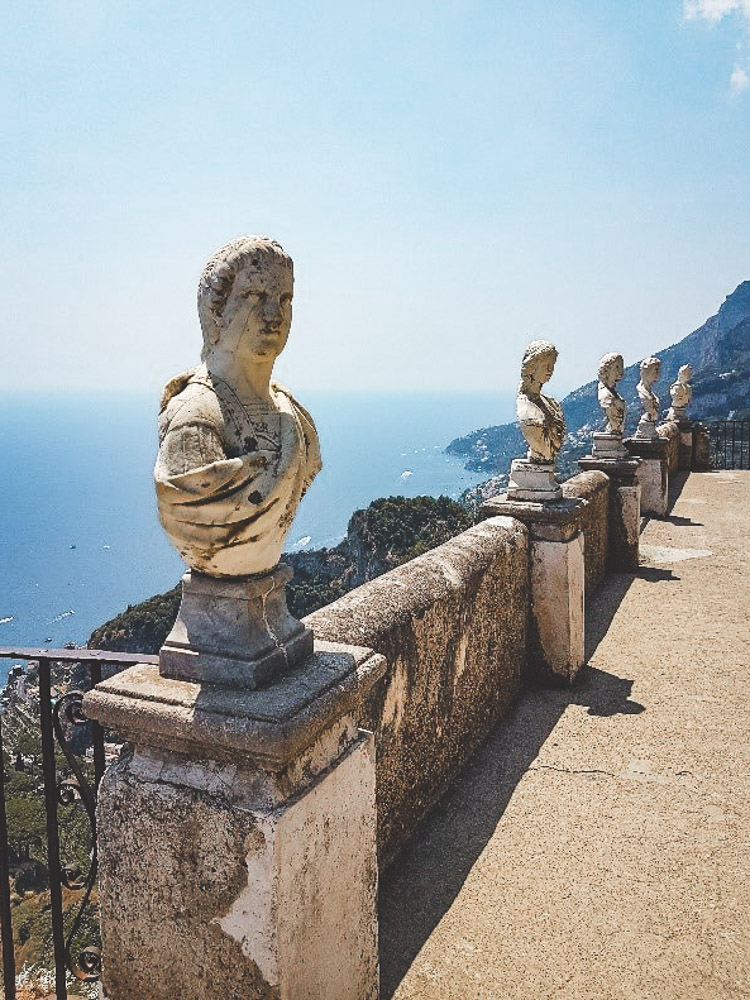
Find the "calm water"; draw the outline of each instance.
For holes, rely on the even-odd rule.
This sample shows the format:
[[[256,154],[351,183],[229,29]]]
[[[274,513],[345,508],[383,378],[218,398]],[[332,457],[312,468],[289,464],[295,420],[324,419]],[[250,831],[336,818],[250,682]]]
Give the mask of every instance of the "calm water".
[[[0,402],[0,453],[3,465],[0,488],[0,645],[61,645],[69,641],[84,643],[94,628],[130,605],[176,584],[183,565],[165,539],[156,519],[151,473],[155,451],[155,398],[144,395],[93,394],[86,396],[9,396]],[[289,549],[332,545],[344,535],[350,514],[376,497],[390,495],[446,494],[455,497],[480,479],[442,451],[451,438],[478,427],[512,419],[513,398],[485,395],[358,395],[309,393],[303,401],[315,413],[325,466],[303,501],[289,539]],[[0,682],[6,669],[0,660]]]

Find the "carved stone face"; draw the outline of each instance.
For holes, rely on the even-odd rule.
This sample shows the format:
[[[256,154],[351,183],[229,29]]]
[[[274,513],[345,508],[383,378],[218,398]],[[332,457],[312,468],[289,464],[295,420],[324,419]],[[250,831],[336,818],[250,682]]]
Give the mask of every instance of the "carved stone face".
[[[678,380],[684,383],[688,383],[692,378],[693,374],[693,370],[690,364],[686,364],[679,369],[678,376]]]
[[[656,362],[644,368],[641,373],[641,379],[645,386],[651,387],[658,379],[660,374],[660,362],[656,360]]]
[[[293,278],[289,269],[271,262],[260,268],[247,268],[237,275],[222,314],[220,341],[222,349],[237,352],[245,358],[249,357],[267,361],[274,361],[285,347],[291,327],[292,312]]]

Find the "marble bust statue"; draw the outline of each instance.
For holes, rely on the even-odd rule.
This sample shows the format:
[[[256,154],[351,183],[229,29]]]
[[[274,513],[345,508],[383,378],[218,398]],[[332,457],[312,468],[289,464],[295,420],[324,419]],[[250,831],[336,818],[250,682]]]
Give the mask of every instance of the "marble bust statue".
[[[562,492],[554,477],[554,462],[564,440],[565,424],[562,408],[555,399],[542,393],[542,388],[551,378],[558,355],[556,347],[548,341],[538,340],[529,344],[523,356],[521,370],[521,379],[517,396],[517,413],[519,426],[528,446],[527,459],[516,459],[511,464],[508,495],[512,499],[558,499]]]
[[[600,361],[598,369],[598,401],[606,420],[605,433],[612,435],[622,435],[626,409],[625,401],[616,388],[617,383],[624,377],[624,363],[622,355],[615,353],[608,353]]]
[[[201,365],[172,379],[164,388],[159,417],[159,451],[154,474],[160,520],[171,542],[191,568],[212,577],[238,577],[268,572],[276,566],[301,497],[321,467],[317,434],[310,415],[283,386],[271,379],[274,362],[286,345],[292,318],[293,262],[278,243],[265,237],[253,236],[233,240],[214,254],[205,267],[199,283],[198,308],[204,343]]]
[[[615,353],[609,353],[601,358],[598,368],[598,401],[605,418],[605,430],[601,432],[594,432],[593,439],[592,458],[621,459],[628,455],[623,443],[623,428],[627,404],[617,389],[617,384],[624,376],[624,363],[622,355]]]
[[[182,579],[182,601],[176,621],[159,654],[159,670],[165,677],[237,688],[255,688],[271,682],[307,658],[313,651],[314,635],[288,612],[285,590],[293,571],[279,559],[301,498],[321,467],[317,433],[311,417],[286,389],[271,378],[274,363],[286,345],[292,318],[293,262],[278,243],[264,236],[249,236],[229,242],[209,259],[198,285],[198,309],[204,342],[200,365],[170,380],[164,389],[159,416],[159,449],[154,473],[159,517],[168,537],[190,568]]]
[[[528,445],[528,461],[532,463],[553,463],[563,443],[565,431],[565,423],[562,409],[557,401],[541,392],[542,387],[552,378],[558,353],[554,345],[547,341],[539,340],[529,344],[522,358],[521,377],[517,398],[517,412],[520,428]]]
[[[670,387],[671,406],[666,417],[671,420],[687,419],[687,408],[690,404],[692,399],[692,387],[690,383],[693,373],[692,367],[688,364],[680,367],[676,380]]]
[[[640,364],[640,380],[637,386],[637,391],[643,412],[634,437],[641,439],[654,439],[658,436],[656,428],[656,422],[659,416],[660,401],[653,388],[660,375],[660,360],[655,357],[650,357],[643,360]]]

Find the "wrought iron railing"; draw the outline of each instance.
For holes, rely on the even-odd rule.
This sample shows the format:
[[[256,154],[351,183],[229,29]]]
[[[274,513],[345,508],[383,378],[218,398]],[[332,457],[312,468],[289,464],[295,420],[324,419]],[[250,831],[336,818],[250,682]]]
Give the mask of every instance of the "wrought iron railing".
[[[750,419],[743,420],[724,420],[706,421],[709,432],[711,451],[711,460],[713,468],[728,469],[750,469]]]
[[[38,666],[38,719],[40,731],[42,785],[40,792],[44,799],[52,949],[56,1000],[67,1000],[67,972],[83,983],[98,980],[100,972],[100,954],[98,946],[90,942],[81,945],[79,938],[96,882],[97,866],[95,805],[98,789],[105,767],[105,733],[97,723],[86,719],[82,711],[83,690],[76,689],[57,693],[53,686],[53,664],[80,664],[88,673],[88,682],[91,687],[101,681],[103,666],[123,666],[139,662],[158,662],[158,657],[82,649],[17,649],[0,647],[0,658],[35,662]],[[13,927],[11,872],[5,790],[7,781],[3,745],[3,721],[0,715],[0,932],[5,1000],[15,1000],[17,994],[15,949]],[[61,860],[60,828],[58,818],[58,806],[83,805],[90,827],[90,852],[87,870],[80,871],[78,865]],[[85,726],[91,726],[90,744],[92,761],[87,767],[74,749],[74,734]],[[66,916],[63,903],[63,887],[79,894],[72,919]],[[56,745],[62,754],[62,760],[56,757]],[[62,761],[69,771],[65,775]]]

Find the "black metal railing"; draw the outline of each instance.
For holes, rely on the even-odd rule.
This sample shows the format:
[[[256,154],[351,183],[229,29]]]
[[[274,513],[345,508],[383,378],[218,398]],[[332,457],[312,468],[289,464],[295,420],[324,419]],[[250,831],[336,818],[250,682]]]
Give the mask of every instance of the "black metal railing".
[[[38,665],[38,710],[41,786],[38,790],[44,801],[51,937],[56,1000],[67,1000],[67,972],[83,983],[98,980],[100,972],[100,953],[98,944],[80,941],[86,932],[85,919],[90,910],[97,876],[96,823],[96,797],[105,766],[104,732],[96,722],[86,719],[82,711],[83,689],[58,692],[53,685],[53,665],[79,664],[79,672],[88,673],[88,687],[100,682],[104,666],[123,666],[139,662],[158,662],[158,657],[91,650],[17,649],[0,647],[0,659],[15,659]],[[15,1000],[17,994],[8,819],[6,807],[6,752],[3,747],[3,720],[0,714],[0,933],[5,1000]],[[84,810],[89,825],[90,851],[85,871],[74,859],[65,864],[61,857],[59,806],[77,806]],[[63,887],[78,896],[65,912]],[[82,745],[90,754],[90,762],[84,762],[77,751]],[[91,727],[90,738],[82,740],[76,736],[87,726]],[[18,765],[25,766],[19,753]]]
[[[705,422],[709,432],[712,467],[720,469],[750,469],[750,419],[743,420],[718,420]]]

